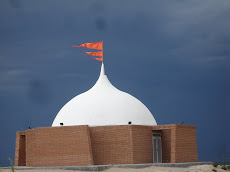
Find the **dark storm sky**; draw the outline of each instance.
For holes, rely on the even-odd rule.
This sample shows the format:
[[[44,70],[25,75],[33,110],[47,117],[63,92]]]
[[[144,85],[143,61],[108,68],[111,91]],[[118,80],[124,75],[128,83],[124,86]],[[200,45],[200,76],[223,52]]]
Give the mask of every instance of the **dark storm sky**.
[[[104,41],[104,61],[107,75],[113,85],[123,91],[127,92],[141,100],[150,110],[159,124],[183,123],[196,125],[197,129],[199,161],[219,161],[224,155],[229,161],[230,157],[230,70],[230,0],[212,0],[206,1],[194,0],[190,1],[170,0],[155,1],[151,0],[131,0],[127,1],[119,0],[43,0],[0,0],[0,126],[0,166],[9,166],[8,157],[14,158],[15,135],[17,131],[27,130],[28,126],[35,127],[41,127],[50,126],[56,115],[63,105],[75,96],[87,90],[93,86],[99,76],[100,62],[93,60],[90,56],[83,53],[84,48],[80,49],[70,47],[82,43]]]

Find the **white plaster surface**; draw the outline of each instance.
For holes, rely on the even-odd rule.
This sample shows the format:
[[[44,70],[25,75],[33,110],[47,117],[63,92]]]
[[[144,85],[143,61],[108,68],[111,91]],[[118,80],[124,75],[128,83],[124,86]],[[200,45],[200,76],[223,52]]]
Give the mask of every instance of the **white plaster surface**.
[[[101,72],[98,80],[94,86],[89,90],[75,97],[63,106],[57,115],[53,122],[52,126],[60,126],[60,122],[64,124],[64,126],[81,125],[97,126],[116,125],[127,125],[129,121],[136,125],[157,125],[155,120],[151,113],[145,105],[140,101],[131,95],[119,90],[112,85],[105,74],[104,65],[102,62]]]

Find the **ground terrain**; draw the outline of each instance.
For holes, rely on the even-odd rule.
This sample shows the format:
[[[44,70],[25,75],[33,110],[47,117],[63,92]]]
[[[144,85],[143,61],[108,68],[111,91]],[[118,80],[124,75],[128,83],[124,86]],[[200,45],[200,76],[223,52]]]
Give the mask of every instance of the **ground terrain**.
[[[131,168],[118,168],[112,167],[102,171],[105,172],[213,172],[213,169],[217,170],[217,172],[226,172],[229,170],[225,170],[221,169],[221,166],[216,167],[216,168],[211,165],[195,165],[197,166],[192,166],[184,168],[182,167],[163,167],[153,166],[142,168],[137,169]],[[17,170],[16,168],[15,172],[54,172],[67,172],[80,171],[78,170],[69,170],[55,169],[51,170],[43,169],[37,169]],[[2,168],[0,171],[1,172],[9,172],[12,170],[9,168]]]

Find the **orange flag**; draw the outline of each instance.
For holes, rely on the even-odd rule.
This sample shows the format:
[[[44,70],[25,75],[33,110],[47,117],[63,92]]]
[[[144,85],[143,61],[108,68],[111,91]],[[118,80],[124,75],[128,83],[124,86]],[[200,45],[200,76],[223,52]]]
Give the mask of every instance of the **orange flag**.
[[[97,56],[103,56],[103,51],[93,52],[85,52],[84,50],[85,53],[90,55]]]
[[[103,46],[103,41],[99,42],[93,43],[86,43],[82,44],[79,46],[74,45],[71,47],[81,47],[79,48],[84,47],[86,47],[90,49],[95,49],[102,50],[102,51],[94,52],[86,52],[84,51],[85,53],[90,55],[97,56],[101,56],[97,58],[93,57],[93,59],[100,61],[103,61]]]
[[[103,57],[97,58],[93,57],[93,59],[100,61],[103,61]]]
[[[86,43],[82,44],[79,46],[74,45],[71,47],[77,47],[81,48],[82,47],[86,47],[90,49],[94,49],[103,50],[103,41],[99,42],[93,43]]]

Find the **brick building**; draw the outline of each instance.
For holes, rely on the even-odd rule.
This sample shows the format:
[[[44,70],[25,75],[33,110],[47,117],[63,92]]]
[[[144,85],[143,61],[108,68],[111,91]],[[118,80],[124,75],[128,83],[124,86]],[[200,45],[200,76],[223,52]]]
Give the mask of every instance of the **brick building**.
[[[165,125],[158,125],[148,108],[136,98],[126,93],[119,90],[112,85],[105,74],[103,62],[102,63],[101,74],[96,84],[88,91],[75,97],[66,104],[58,113],[51,127],[43,127],[27,130],[22,132],[20,131],[16,133],[15,160],[15,166],[82,166],[91,165],[120,164],[158,163],[197,162],[198,158],[196,134],[195,126],[189,125],[179,125],[175,124]]]

